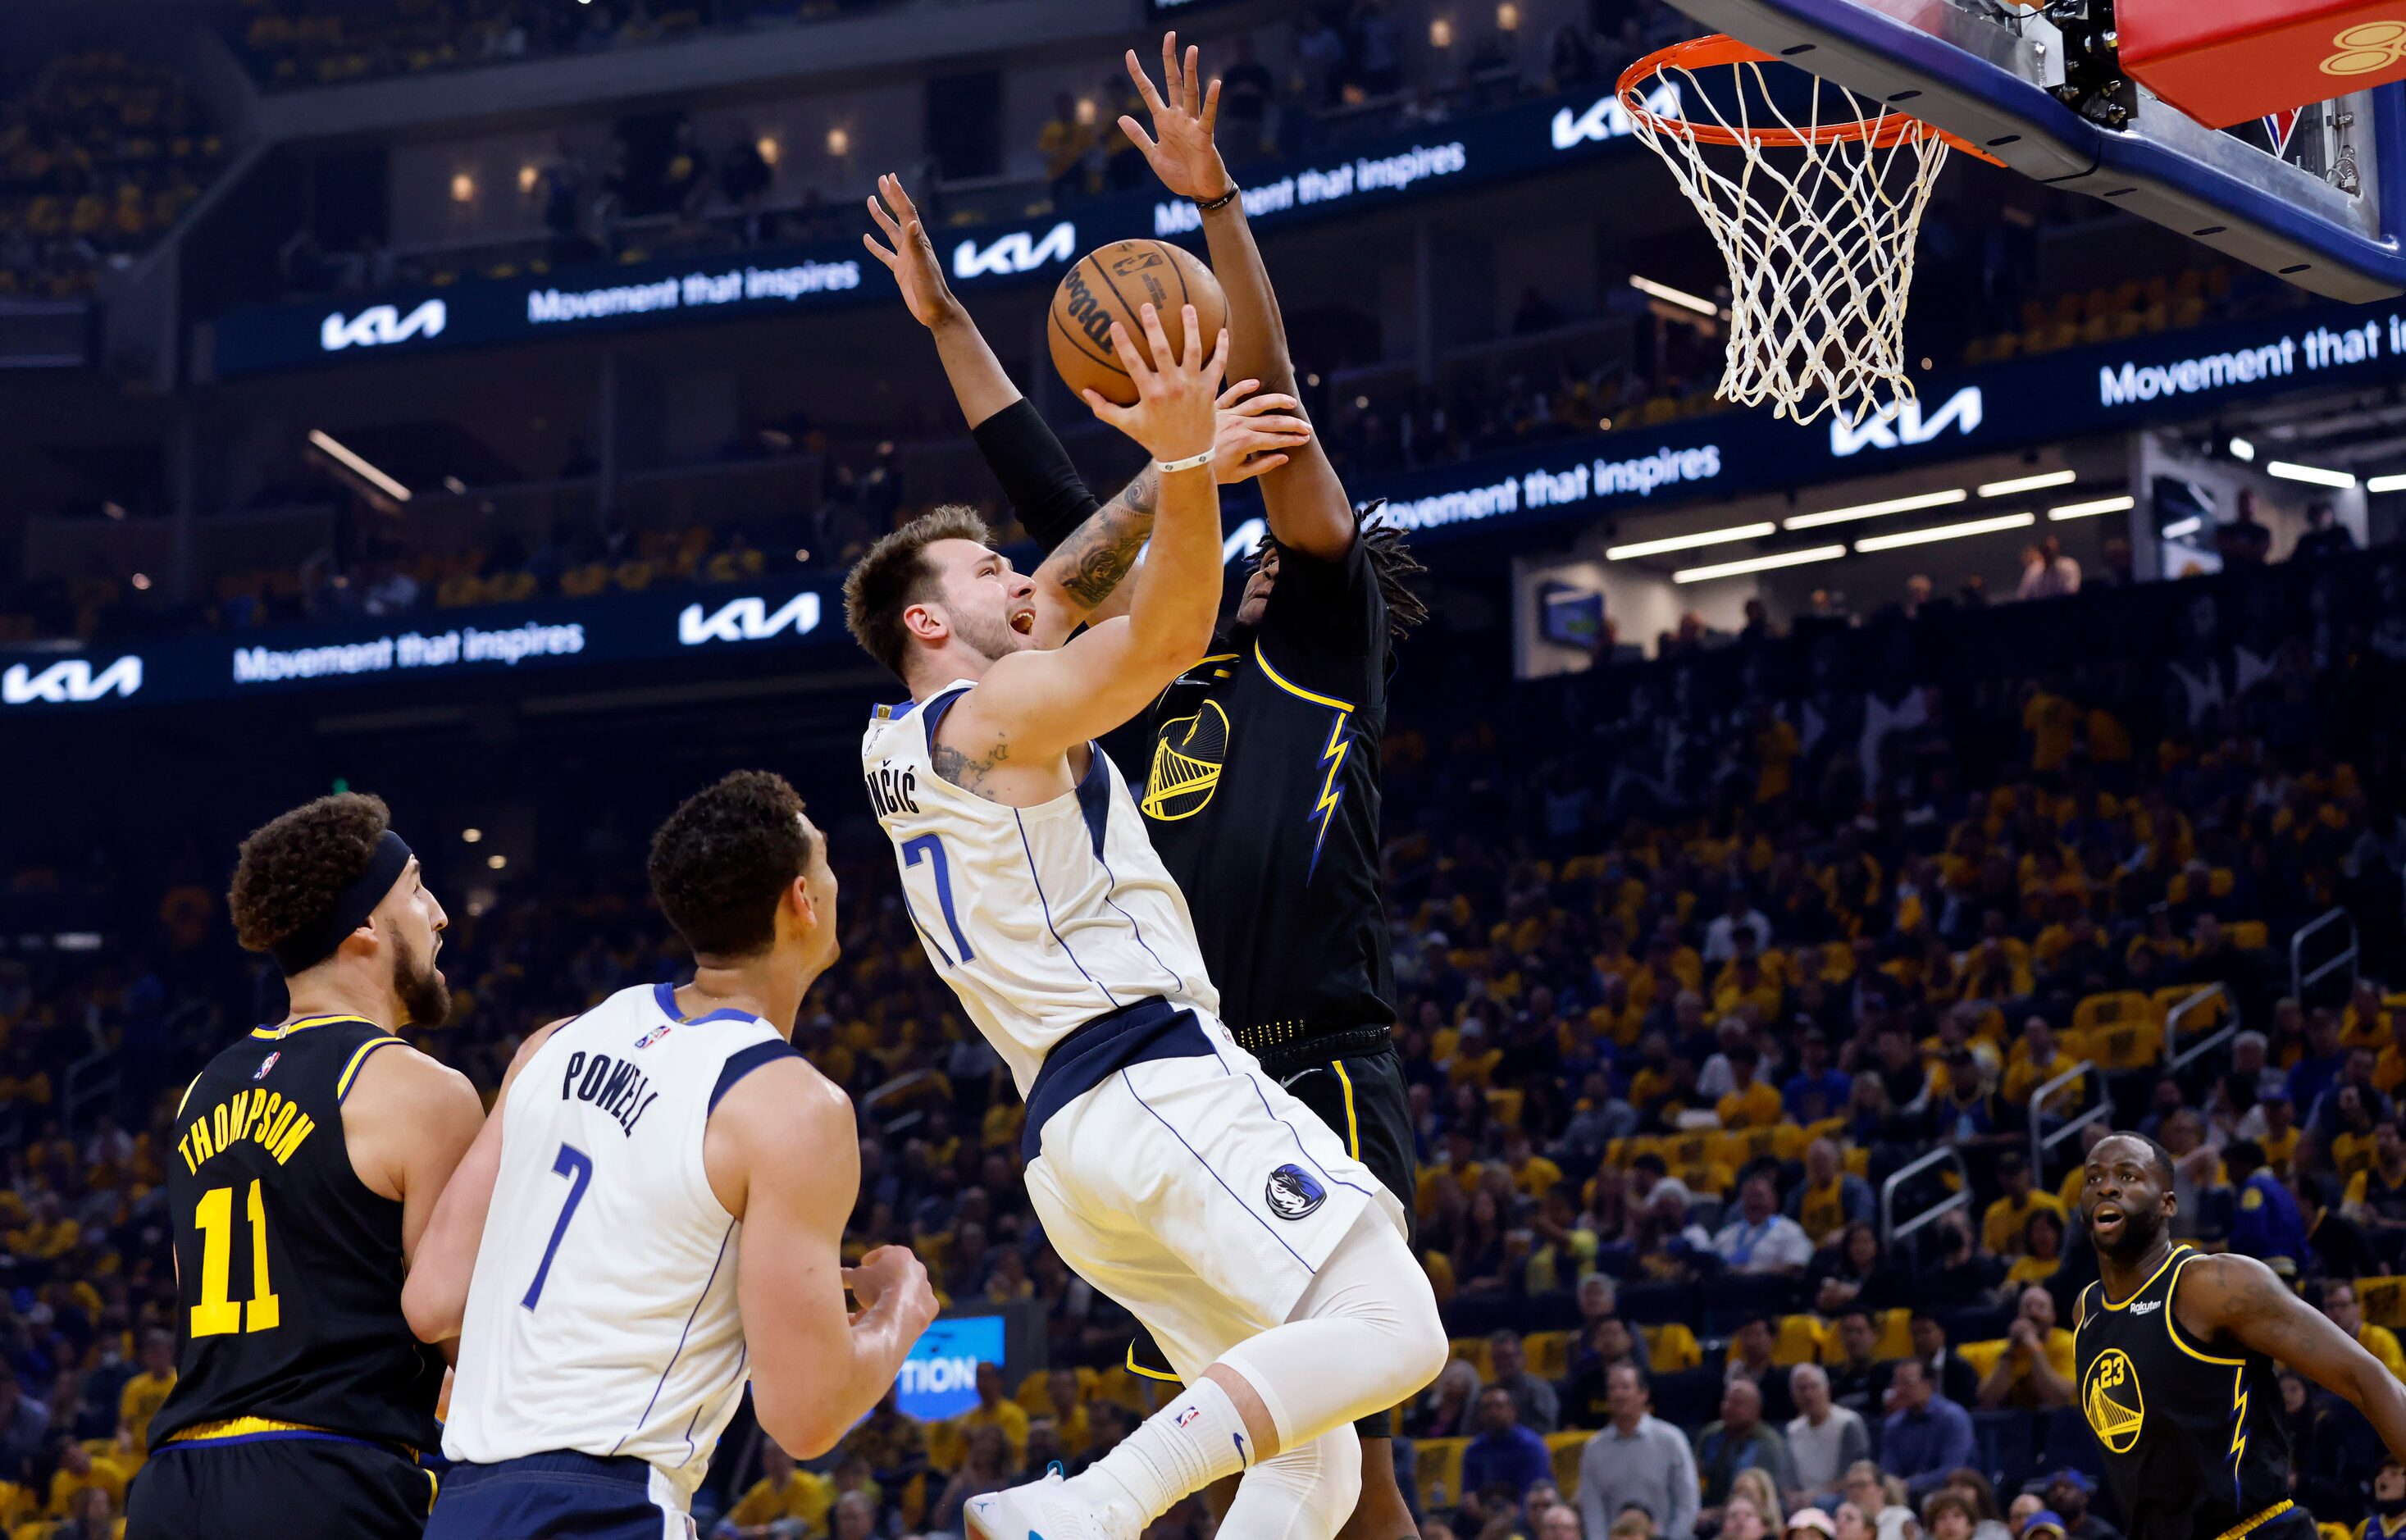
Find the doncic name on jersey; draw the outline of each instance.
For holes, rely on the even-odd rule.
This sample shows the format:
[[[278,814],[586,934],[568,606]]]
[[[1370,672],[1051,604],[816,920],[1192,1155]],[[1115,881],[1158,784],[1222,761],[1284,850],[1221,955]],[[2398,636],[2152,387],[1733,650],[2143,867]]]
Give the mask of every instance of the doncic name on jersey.
[[[562,1100],[574,1099],[592,1104],[614,1118],[627,1136],[631,1136],[638,1120],[658,1097],[645,1075],[626,1060],[614,1060],[610,1055],[574,1051],[568,1057],[562,1082]],[[664,1028],[646,1035],[633,1045],[638,1051],[666,1033]]]

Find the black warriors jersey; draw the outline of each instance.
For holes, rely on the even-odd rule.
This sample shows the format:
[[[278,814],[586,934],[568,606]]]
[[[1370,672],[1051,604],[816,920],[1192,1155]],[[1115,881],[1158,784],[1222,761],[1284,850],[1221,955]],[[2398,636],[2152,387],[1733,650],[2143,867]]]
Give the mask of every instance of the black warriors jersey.
[[[179,1284],[179,1378],[152,1425],[151,1439],[237,1437],[298,1426],[424,1450],[439,1438],[433,1414],[445,1365],[439,1353],[418,1343],[403,1315],[403,1204],[370,1192],[354,1172],[345,1137],[341,1106],[365,1059],[401,1040],[358,1017],[319,1017],[257,1031],[219,1053],[191,1086],[174,1120],[167,1186]]]
[[[2077,1405],[2102,1450],[2109,1481],[2130,1522],[2130,1540],[2214,1540],[2287,1501],[2289,1448],[2277,1378],[2271,1359],[2252,1351],[2215,1348],[2192,1340],[2178,1324],[2172,1304],[2181,1271],[2200,1253],[2176,1246],[2162,1266],[2126,1301],[2108,1303],[2101,1282],[2087,1286],[2075,1344]]]
[[[1257,632],[1238,643],[1223,643],[1165,691],[1149,720],[1143,763],[1128,765],[1153,844],[1185,895],[1226,1025],[1277,1074],[1284,1058],[1366,1053],[1384,1043],[1394,1018],[1392,970],[1380,869],[1380,762],[1390,654],[1387,607],[1361,540],[1340,560],[1323,561],[1281,546],[1279,576]]]

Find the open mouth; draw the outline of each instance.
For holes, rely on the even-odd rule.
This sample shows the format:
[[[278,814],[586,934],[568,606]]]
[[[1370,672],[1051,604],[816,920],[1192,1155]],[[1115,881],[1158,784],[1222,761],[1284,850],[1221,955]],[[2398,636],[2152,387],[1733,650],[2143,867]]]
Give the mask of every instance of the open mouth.
[[[1010,616],[1009,623],[1012,631],[1024,636],[1032,634],[1035,623],[1036,615],[1033,609],[1014,613]]]
[[[2092,1233],[2108,1236],[2118,1233],[2125,1221],[2124,1211],[2117,1205],[2104,1204],[2091,1208],[2090,1222]]]

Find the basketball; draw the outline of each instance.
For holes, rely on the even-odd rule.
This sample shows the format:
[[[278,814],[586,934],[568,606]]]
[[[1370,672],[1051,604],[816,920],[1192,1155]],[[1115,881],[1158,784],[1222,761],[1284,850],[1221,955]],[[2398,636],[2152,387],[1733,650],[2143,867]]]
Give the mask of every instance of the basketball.
[[[1114,319],[1123,323],[1139,346],[1147,346],[1139,308],[1148,302],[1156,307],[1173,356],[1184,349],[1182,306],[1193,303],[1198,314],[1206,359],[1226,319],[1225,297],[1208,266],[1185,250],[1157,239],[1126,239],[1097,247],[1074,264],[1054,295],[1047,332],[1053,360],[1062,378],[1074,392],[1091,389],[1116,404],[1133,404],[1138,393],[1129,374],[1113,355],[1110,328]]]

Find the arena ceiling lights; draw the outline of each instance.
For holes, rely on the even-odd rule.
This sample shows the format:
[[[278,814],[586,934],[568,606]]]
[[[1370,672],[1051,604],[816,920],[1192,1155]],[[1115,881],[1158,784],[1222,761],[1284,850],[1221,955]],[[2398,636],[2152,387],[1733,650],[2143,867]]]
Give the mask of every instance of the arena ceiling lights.
[[[1721,313],[1720,307],[1712,301],[1687,291],[1633,274],[1629,281],[1632,288],[1653,298],[1711,318],[1718,318]]]
[[[1977,496],[1984,499],[2009,496],[2020,493],[2069,485],[2076,481],[2077,472],[2066,469],[1981,484],[1975,488]]]
[[[1791,531],[1891,514],[1960,503],[1969,498],[1967,489],[1959,487],[1944,491],[1905,497],[1792,516],[1784,520],[1784,527]]]
[[[1608,547],[1605,554],[1606,560],[1617,561],[1676,551],[1766,536],[1776,532],[1776,524],[1767,520],[1760,522]]]
[[[2055,506],[2048,510],[2047,518],[2054,523],[2107,514],[2130,511],[2135,505],[2135,498],[2128,494]],[[2406,484],[2406,478],[2400,478],[2402,484]]]
[[[2365,491],[2371,493],[2385,493],[2406,490],[2406,474],[2392,473],[2370,477],[2364,484]]]
[[[2266,473],[2278,478],[2340,489],[2354,489],[2357,485],[2357,478],[2350,473],[2281,460],[2270,460],[2263,466]]]
[[[413,495],[408,487],[323,431],[312,429],[307,435],[307,442],[341,468],[366,484],[368,487],[397,502],[407,502]]]
[[[1898,548],[2031,526],[2035,521],[2035,514],[2025,512],[1965,521],[1951,525],[1864,538],[1857,542],[1855,549],[1860,554]]]
[[[1681,585],[1800,565],[1840,558],[1847,553],[1843,543],[1680,571],[1673,574],[1674,583]]]

